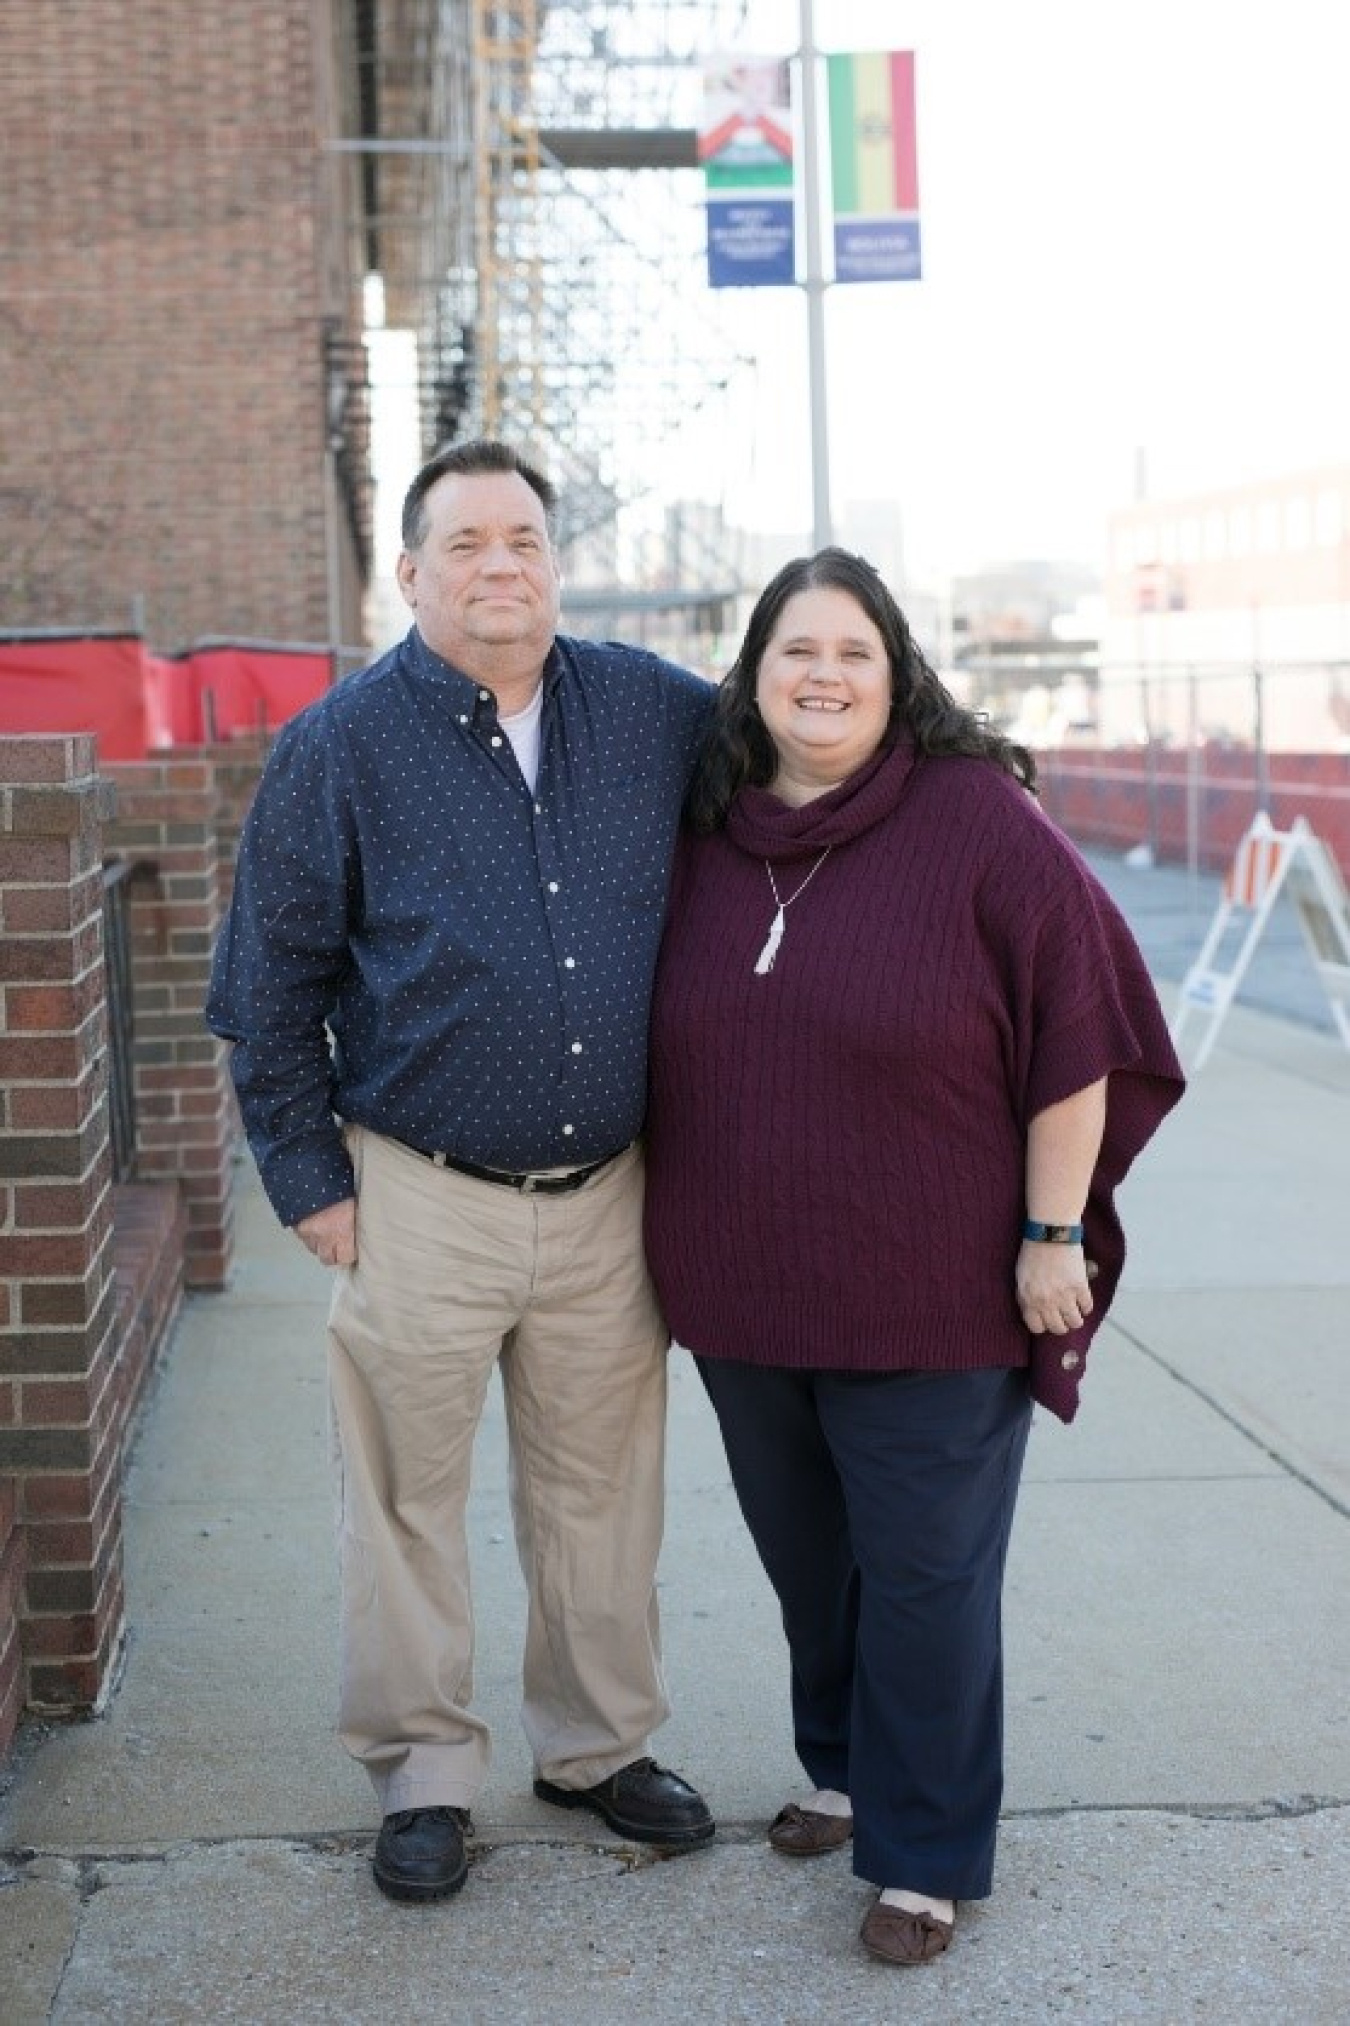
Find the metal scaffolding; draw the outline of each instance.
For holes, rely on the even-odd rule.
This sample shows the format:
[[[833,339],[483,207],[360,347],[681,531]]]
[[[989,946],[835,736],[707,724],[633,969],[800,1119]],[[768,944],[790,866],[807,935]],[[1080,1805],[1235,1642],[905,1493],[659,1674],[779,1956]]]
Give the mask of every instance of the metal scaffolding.
[[[748,362],[740,359],[703,282],[703,220],[694,141],[705,56],[739,44],[746,0],[351,0],[356,69],[362,79],[340,147],[361,155],[365,172],[364,263],[383,278],[386,323],[417,333],[417,397],[423,450],[473,434],[499,435],[532,451],[558,482],[564,503],[560,535],[570,581],[592,591],[579,602],[604,615],[600,584],[623,582],[612,609],[667,592],[683,638],[717,620],[715,599],[735,588],[737,568],[720,525],[715,475],[707,473],[696,500],[661,519],[652,502],[679,496],[673,446],[731,402]]]

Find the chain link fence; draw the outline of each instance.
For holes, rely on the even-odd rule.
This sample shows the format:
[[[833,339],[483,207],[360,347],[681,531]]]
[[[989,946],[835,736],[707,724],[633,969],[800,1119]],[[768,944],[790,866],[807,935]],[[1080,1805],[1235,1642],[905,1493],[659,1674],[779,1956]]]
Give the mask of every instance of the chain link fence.
[[[1145,847],[1155,860],[1213,872],[1225,869],[1255,813],[1265,810],[1278,830],[1302,815],[1350,874],[1350,661],[1262,665],[1072,664],[1016,655],[963,663],[956,686],[966,700],[1036,751],[1046,810],[1080,842],[1123,851]]]

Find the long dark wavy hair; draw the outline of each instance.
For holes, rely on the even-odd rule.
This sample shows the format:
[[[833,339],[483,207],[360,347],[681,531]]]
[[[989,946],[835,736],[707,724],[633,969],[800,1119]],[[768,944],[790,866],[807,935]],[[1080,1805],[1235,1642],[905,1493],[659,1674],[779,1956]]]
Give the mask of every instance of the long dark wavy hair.
[[[709,732],[688,798],[687,814],[694,828],[705,833],[720,828],[740,787],[767,785],[774,779],[778,755],[755,702],[760,664],[788,600],[802,591],[829,587],[849,594],[877,628],[885,645],[891,674],[891,708],[881,744],[888,748],[907,737],[922,754],[970,756],[991,761],[1035,794],[1037,769],[1029,751],[992,728],[985,717],[958,704],[916,645],[902,611],[875,568],[863,558],[835,546],[787,563],[763,591],[753,610],[738,654],[720,687]]]

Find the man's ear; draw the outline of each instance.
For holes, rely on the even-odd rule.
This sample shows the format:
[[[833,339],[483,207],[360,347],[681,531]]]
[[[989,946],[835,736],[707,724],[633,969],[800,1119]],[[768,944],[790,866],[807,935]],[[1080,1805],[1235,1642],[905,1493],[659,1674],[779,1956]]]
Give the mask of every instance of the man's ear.
[[[417,568],[415,555],[405,549],[400,552],[395,569],[396,579],[401,593],[410,608],[416,609],[415,588]]]

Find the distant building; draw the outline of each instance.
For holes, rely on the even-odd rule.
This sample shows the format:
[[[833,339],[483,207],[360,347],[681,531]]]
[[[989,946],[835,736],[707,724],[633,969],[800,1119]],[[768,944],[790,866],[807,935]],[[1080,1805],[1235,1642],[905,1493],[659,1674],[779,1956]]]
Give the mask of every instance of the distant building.
[[[952,680],[960,700],[983,711],[1022,742],[1038,746],[1056,745],[1095,735],[1100,593],[1100,577],[1085,564],[1047,559],[1023,559],[992,563],[952,579],[950,624]]]
[[[7,154],[0,245],[5,282],[0,324],[0,623],[10,628],[128,629],[169,651],[207,635],[360,644],[371,539],[367,396],[361,289],[367,267],[379,264],[375,209],[393,203],[388,175],[377,184],[374,157],[331,152],[330,141],[379,117],[408,128],[420,83],[400,103],[371,104],[372,38],[433,31],[438,0],[238,0],[226,7],[24,0],[0,24],[0,108]]]
[[[1124,715],[1138,717],[1111,671],[1153,674],[1152,735],[1250,741],[1253,736],[1253,675],[1261,674],[1261,739],[1270,748],[1324,750],[1343,745],[1350,734],[1350,464],[1284,475],[1259,483],[1131,504],[1110,516],[1103,647],[1104,695],[1115,694]]]

